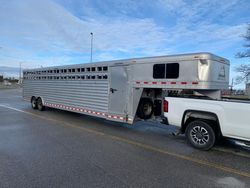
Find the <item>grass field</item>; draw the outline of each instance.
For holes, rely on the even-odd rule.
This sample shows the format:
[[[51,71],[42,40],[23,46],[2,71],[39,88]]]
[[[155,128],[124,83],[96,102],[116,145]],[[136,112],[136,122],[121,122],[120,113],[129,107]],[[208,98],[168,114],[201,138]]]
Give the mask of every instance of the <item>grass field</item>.
[[[245,95],[227,95],[223,96],[223,98],[232,99],[246,100],[250,100],[249,96]]]

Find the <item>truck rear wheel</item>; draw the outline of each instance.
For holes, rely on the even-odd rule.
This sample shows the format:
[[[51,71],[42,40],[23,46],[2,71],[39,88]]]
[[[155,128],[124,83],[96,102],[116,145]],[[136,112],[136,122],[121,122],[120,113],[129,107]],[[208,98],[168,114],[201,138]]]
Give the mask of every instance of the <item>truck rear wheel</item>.
[[[43,111],[45,107],[44,106],[42,102],[42,99],[39,97],[37,100],[37,106],[38,110]]]
[[[137,116],[142,119],[148,119],[152,116],[153,112],[153,103],[151,99],[147,98],[142,98],[140,101],[137,111]]]
[[[37,109],[37,102],[36,97],[33,96],[31,99],[31,106],[33,109]]]
[[[185,132],[187,140],[193,147],[202,150],[208,150],[212,148],[214,146],[216,139],[215,133],[212,127],[205,121],[200,120],[196,120],[191,122],[187,125],[187,128]]]

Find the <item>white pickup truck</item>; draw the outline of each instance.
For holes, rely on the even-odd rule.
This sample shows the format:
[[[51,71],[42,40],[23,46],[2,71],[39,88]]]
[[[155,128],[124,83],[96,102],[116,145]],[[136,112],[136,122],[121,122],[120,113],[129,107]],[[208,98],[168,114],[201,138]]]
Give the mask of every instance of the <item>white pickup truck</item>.
[[[235,139],[243,141],[249,144],[250,138],[250,103],[245,102],[233,101],[212,100],[208,99],[180,98],[182,97],[166,97],[164,101],[164,115],[167,120],[169,124],[174,125],[180,127],[180,133],[185,134],[188,141],[193,147],[203,150],[208,150],[213,147],[216,142],[222,137],[226,137]]]

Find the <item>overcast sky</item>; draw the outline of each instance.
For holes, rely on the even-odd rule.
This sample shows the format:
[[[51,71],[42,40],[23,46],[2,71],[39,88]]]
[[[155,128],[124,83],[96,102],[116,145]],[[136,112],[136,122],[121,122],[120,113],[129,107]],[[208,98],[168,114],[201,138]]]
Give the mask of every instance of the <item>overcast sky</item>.
[[[153,0],[41,0],[0,0],[0,66],[10,66],[14,67],[18,66],[21,60],[24,68],[90,62],[90,33],[94,32],[93,55],[93,60],[96,61],[151,56],[194,52],[207,51],[227,58],[232,62],[232,67],[244,61],[234,58],[236,52],[241,51],[244,41],[240,36],[245,33],[246,23],[250,22],[250,0],[244,0]]]

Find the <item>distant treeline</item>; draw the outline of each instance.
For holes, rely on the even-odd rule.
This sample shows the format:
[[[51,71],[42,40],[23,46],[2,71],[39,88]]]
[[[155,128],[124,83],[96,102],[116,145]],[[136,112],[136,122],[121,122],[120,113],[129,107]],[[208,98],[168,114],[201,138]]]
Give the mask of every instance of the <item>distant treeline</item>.
[[[1,74],[0,77],[0,82],[3,82],[5,80],[11,83],[17,83],[19,80],[14,77],[10,77],[4,78]]]

